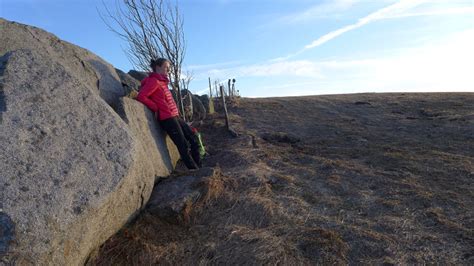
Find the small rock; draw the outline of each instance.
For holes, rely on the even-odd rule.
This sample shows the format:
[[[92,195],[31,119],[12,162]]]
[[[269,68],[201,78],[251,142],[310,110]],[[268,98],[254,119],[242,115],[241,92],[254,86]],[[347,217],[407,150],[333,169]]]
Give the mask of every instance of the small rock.
[[[121,83],[125,91],[125,94],[131,98],[132,98],[136,97],[138,90],[139,92],[140,86],[140,81],[139,81],[128,74],[124,72],[119,69],[115,68],[116,72],[119,77],[121,81]]]
[[[131,70],[128,72],[128,76],[129,75],[139,81],[140,81],[147,77],[148,75],[148,73],[141,71]]]
[[[194,171],[188,171],[187,175],[171,177],[156,184],[153,190],[149,201],[147,204],[147,211],[152,214],[165,220],[171,223],[180,224],[189,222],[189,215],[199,200],[204,198],[206,194],[213,193],[209,187],[206,188],[202,185],[209,184],[206,180],[221,173],[217,170],[212,169],[214,168],[205,167]]]
[[[301,139],[293,135],[288,134],[283,132],[274,132],[270,133],[263,133],[261,138],[268,142],[273,143],[287,143],[294,144],[301,141]]]

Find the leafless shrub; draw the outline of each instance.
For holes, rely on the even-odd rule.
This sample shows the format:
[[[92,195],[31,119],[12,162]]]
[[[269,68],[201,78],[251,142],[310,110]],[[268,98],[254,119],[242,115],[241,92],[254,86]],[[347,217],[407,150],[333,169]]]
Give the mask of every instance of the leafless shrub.
[[[150,60],[161,57],[169,59],[171,63],[171,73],[170,73],[172,88],[178,91],[178,96],[180,96],[180,86],[182,65],[186,49],[186,44],[184,36],[183,19],[180,13],[177,3],[173,4],[166,0],[126,0],[120,1],[116,0],[114,11],[103,2],[105,12],[99,12],[103,20],[110,30],[128,43],[128,47],[125,51],[129,59],[136,68],[146,71],[149,67]],[[183,107],[179,101],[182,112]]]

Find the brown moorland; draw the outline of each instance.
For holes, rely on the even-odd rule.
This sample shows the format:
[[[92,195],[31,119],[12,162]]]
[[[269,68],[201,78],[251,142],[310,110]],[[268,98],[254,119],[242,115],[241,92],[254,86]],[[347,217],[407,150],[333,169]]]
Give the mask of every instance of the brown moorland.
[[[474,93],[405,93],[401,94],[363,94],[251,99],[241,98],[230,107],[232,127],[241,135],[235,139],[225,130],[223,116],[217,114],[208,118],[201,128],[209,154],[204,165],[214,169],[211,176],[199,185],[206,188],[204,193],[192,207],[186,209],[186,220],[174,222],[156,216],[146,210],[102,246],[95,257],[89,261],[90,265],[165,264],[189,265],[227,264],[280,264],[284,265],[305,264],[474,264]],[[166,180],[178,180],[184,173],[179,171]]]

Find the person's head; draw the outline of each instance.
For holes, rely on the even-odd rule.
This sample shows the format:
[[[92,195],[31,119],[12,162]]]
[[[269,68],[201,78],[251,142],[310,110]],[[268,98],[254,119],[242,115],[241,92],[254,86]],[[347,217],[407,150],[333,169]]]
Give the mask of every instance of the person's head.
[[[164,58],[159,58],[157,59],[152,59],[150,63],[150,67],[151,67],[153,72],[167,75],[170,70],[170,61]]]

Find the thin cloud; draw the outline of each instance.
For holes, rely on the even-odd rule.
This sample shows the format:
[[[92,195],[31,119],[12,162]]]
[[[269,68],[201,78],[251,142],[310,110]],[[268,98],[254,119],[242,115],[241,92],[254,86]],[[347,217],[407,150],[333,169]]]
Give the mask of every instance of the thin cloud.
[[[285,24],[294,24],[307,22],[315,19],[322,18],[328,18],[338,16],[344,11],[348,10],[357,3],[361,0],[336,0],[334,1],[327,1],[321,4],[315,5],[301,12],[298,12],[281,17],[278,22]]]
[[[446,15],[459,14],[474,14],[474,7],[470,6],[453,8],[433,9],[415,12],[410,12],[415,8],[429,1],[426,0],[400,0],[399,2],[378,10],[360,19],[356,23],[337,29],[322,36],[305,46],[301,50],[283,57],[276,58],[270,61],[280,61],[287,60],[308,50],[312,49],[325,43],[347,32],[361,27],[375,21],[385,19],[391,19],[407,17],[420,16]]]
[[[315,40],[310,44],[306,45],[303,50],[311,49],[320,45],[341,35],[346,32],[359,28],[370,23],[374,21],[392,17],[397,14],[400,14],[427,1],[425,0],[403,0],[384,8],[378,10],[372,13],[367,16],[360,19],[355,23],[336,30],[324,35],[319,38]]]
[[[451,34],[437,41],[428,42],[420,46],[402,49],[396,53],[388,56],[349,60],[297,61],[289,61],[243,66],[218,71],[214,73],[225,75],[235,74],[241,77],[267,77],[284,75],[286,82],[267,85],[259,86],[259,93],[252,91],[254,97],[268,96],[266,92],[271,90],[272,96],[306,95],[317,94],[367,92],[408,91],[474,91],[474,82],[471,70],[474,66],[474,54],[470,51],[474,44],[474,30],[467,30]],[[304,68],[313,69],[307,73],[299,71]]]
[[[396,3],[383,8],[376,11],[360,19],[355,23],[338,29],[328,33],[320,37],[309,44],[299,51],[295,53],[290,54],[286,56],[273,59],[270,61],[279,61],[286,60],[290,58],[300,54],[310,49],[312,49],[325,43],[347,32],[361,27],[375,21],[383,19],[390,18],[402,14],[407,11],[426,2],[428,0],[401,0]]]
[[[474,14],[474,7],[470,6],[472,7],[464,7],[441,9],[442,8],[415,12],[411,12],[403,14],[395,14],[391,16],[386,17],[386,19],[394,19],[408,17],[427,16],[442,15],[469,14]]]
[[[432,42],[416,47],[401,50],[396,54],[390,56],[360,60],[324,61],[317,63],[323,74],[334,84],[350,84],[351,88],[358,88],[358,90],[387,91],[474,91],[474,79],[471,73],[474,66],[474,54],[470,51],[474,44],[474,30],[471,29],[451,34],[436,42]]]
[[[239,61],[235,60],[237,61],[233,61],[218,63],[211,64],[195,65],[190,65],[186,67],[188,69],[194,71],[199,71],[217,68],[219,67],[223,67],[231,65],[235,65],[243,62]]]
[[[266,31],[270,28],[278,28],[286,26],[292,26],[299,25],[312,22],[316,20],[327,19],[335,19],[340,18],[346,15],[348,11],[356,5],[362,2],[364,0],[324,0],[319,3],[310,6],[302,11],[300,11],[282,15],[273,15],[267,22],[255,27],[262,31]]]
[[[447,62],[452,65],[467,64],[465,58],[456,55],[456,60],[450,57],[439,57],[437,62],[432,60],[436,55],[447,54],[454,50],[470,51],[465,45],[461,47],[455,46],[445,46],[450,49],[427,49],[423,47],[412,53],[401,53],[399,56],[358,60],[338,61],[324,61],[290,60],[290,58],[321,45],[347,32],[364,26],[375,21],[415,16],[430,16],[448,14],[470,14],[474,12],[472,6],[462,7],[440,7],[427,0],[402,0],[378,10],[364,17],[360,18],[357,22],[328,33],[324,35],[305,46],[301,50],[289,55],[268,61],[264,63],[224,68],[217,67],[207,72],[205,76],[224,77],[267,77],[284,75],[289,78],[308,78],[321,85],[327,82],[337,87],[347,86],[347,82],[351,82],[351,87],[379,90],[397,88],[415,90],[424,87],[428,90],[439,90],[453,80],[460,81],[455,84],[459,88],[466,89],[466,82],[472,82],[472,78],[464,72],[457,72],[458,66],[452,68],[457,71],[449,71],[450,68],[445,68],[443,64]],[[465,65],[462,69],[472,69],[472,64]],[[396,76],[397,71],[404,73],[404,77]],[[336,72],[338,76],[336,82],[332,80]],[[290,82],[281,87],[292,87]],[[429,51],[429,56],[419,56]],[[465,38],[461,40],[471,40],[468,44],[472,44],[472,40]],[[470,36],[471,31],[462,36]],[[436,79],[431,78],[433,73]]]
[[[474,7],[472,6],[449,8],[443,8],[431,9],[414,12],[411,10],[430,1],[424,0],[400,0],[399,2],[378,10],[360,19],[355,23],[338,29],[328,33],[320,37],[296,52],[280,57],[269,60],[271,62],[275,62],[284,61],[301,54],[308,50],[319,46],[347,32],[361,27],[377,20],[402,18],[406,17],[423,16],[445,15],[462,14],[474,14]]]
[[[309,44],[305,46],[300,50],[294,53],[290,54],[286,56],[280,57],[270,60],[271,61],[281,61],[290,59],[290,58],[301,54],[310,49],[312,49],[325,43],[347,32],[361,27],[375,21],[390,18],[400,17],[408,11],[422,4],[427,2],[427,0],[401,0],[396,3],[380,9],[364,17],[359,19],[356,23],[349,25],[330,32],[320,37]]]
[[[242,66],[232,68],[222,69],[215,69],[208,71],[207,75],[214,76],[227,77],[231,76],[240,77],[244,76],[247,77],[259,77],[278,76],[282,75],[300,77],[307,77],[318,78],[322,77],[318,65],[313,62],[306,60],[297,60],[295,61],[275,62],[271,62],[262,64],[258,64]]]

